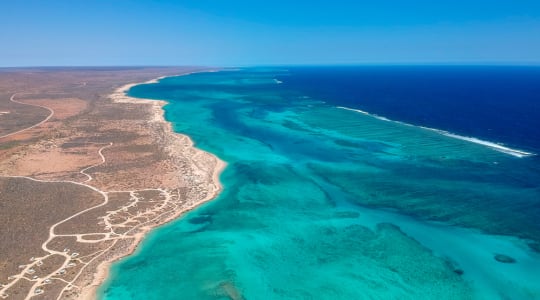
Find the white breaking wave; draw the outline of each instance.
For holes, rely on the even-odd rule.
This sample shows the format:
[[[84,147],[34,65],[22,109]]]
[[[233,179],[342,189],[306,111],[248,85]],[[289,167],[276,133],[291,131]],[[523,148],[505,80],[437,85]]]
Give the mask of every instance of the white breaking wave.
[[[534,155],[536,154],[528,152],[516,149],[513,149],[497,143],[482,140],[474,137],[470,137],[458,135],[444,130],[436,129],[428,127],[420,126],[416,126],[423,129],[436,132],[440,134],[445,136],[462,140],[485,146],[497,151],[517,157],[521,158]],[[410,124],[399,121],[390,120],[390,119],[366,112],[358,109],[354,109],[346,107],[339,106],[336,108],[352,111],[370,116],[380,120],[393,122],[409,126],[415,126],[415,125]]]
[[[282,84],[283,82],[277,79],[274,79],[274,82],[277,84]]]
[[[394,121],[389,119],[385,117],[380,116],[375,114],[368,113],[368,112],[357,109],[355,109],[344,107],[339,106],[336,108],[347,110],[356,112],[371,116],[372,117],[373,117],[380,120],[393,122],[398,123],[409,126],[413,126],[413,125],[405,123],[398,121]]]

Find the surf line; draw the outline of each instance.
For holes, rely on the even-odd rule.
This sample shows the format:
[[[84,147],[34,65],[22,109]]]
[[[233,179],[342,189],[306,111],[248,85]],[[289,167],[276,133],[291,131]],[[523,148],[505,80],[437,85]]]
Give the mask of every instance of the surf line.
[[[409,126],[413,126],[438,133],[445,136],[466,141],[485,146],[497,151],[514,156],[520,158],[536,155],[535,153],[526,152],[521,150],[515,149],[510,148],[497,143],[486,141],[473,137],[462,136],[443,130],[422,126],[418,126],[403,122],[399,121],[392,120],[375,114],[371,114],[365,111],[341,106],[338,106],[335,108],[347,110],[366,115],[373,117],[380,120],[398,123],[404,125]]]

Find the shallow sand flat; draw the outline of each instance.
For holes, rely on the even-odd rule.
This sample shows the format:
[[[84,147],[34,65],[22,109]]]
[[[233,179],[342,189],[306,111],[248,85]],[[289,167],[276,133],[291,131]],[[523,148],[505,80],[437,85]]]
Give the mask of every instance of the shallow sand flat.
[[[9,299],[24,299],[34,295],[39,299],[93,298],[93,289],[105,278],[110,262],[130,253],[147,231],[214,197],[220,189],[217,177],[224,164],[215,157],[196,149],[189,138],[172,133],[169,124],[163,120],[160,101],[137,101],[123,95],[132,82],[143,82],[156,77],[180,74],[199,70],[196,68],[108,68],[104,69],[59,68],[55,69],[15,69],[0,73],[0,111],[10,111],[2,116],[0,127],[0,204],[2,220],[8,220],[7,226],[0,227],[2,239],[0,262],[0,296]]]

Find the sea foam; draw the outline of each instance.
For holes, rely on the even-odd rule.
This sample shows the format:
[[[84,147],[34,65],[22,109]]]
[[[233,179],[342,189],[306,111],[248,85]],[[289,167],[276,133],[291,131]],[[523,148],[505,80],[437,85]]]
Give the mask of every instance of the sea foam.
[[[445,136],[466,141],[485,146],[497,151],[517,157],[521,158],[536,155],[533,153],[524,151],[507,147],[498,143],[487,141],[482,140],[474,137],[469,137],[456,134],[443,130],[422,126],[418,126],[403,122],[399,121],[391,120],[385,117],[380,116],[375,114],[372,114],[362,110],[339,106],[336,108],[352,111],[370,116],[380,120],[392,122],[397,123],[408,126],[413,126],[421,128],[426,130],[433,131]]]

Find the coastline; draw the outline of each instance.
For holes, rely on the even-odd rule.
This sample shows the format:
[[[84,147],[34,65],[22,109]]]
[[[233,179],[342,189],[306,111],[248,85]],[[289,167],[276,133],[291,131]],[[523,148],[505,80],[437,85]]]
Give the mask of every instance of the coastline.
[[[217,197],[223,188],[219,179],[220,174],[226,168],[226,163],[213,154],[202,150],[195,147],[193,140],[187,135],[174,132],[172,128],[172,124],[165,119],[163,107],[168,103],[162,100],[157,100],[129,97],[126,92],[135,85],[156,83],[160,80],[167,77],[184,76],[199,72],[216,72],[214,70],[190,72],[182,74],[170,76],[163,76],[144,82],[126,84],[114,90],[107,98],[114,103],[123,103],[144,104],[151,105],[151,112],[148,121],[161,124],[165,131],[166,140],[162,144],[172,156],[178,156],[180,149],[185,148],[175,148],[174,145],[181,143],[199,154],[203,153],[211,157],[215,162],[210,183],[213,187],[212,191],[199,201],[190,204],[176,211],[171,215],[150,226],[150,224],[137,229],[142,230],[135,235],[126,252],[121,250],[114,252],[114,250],[109,258],[99,264],[94,272],[92,282],[82,289],[77,299],[96,299],[98,289],[108,278],[112,264],[123,258],[133,254],[149,232],[154,229],[179,218],[184,214]],[[197,164],[196,159],[192,163]]]

